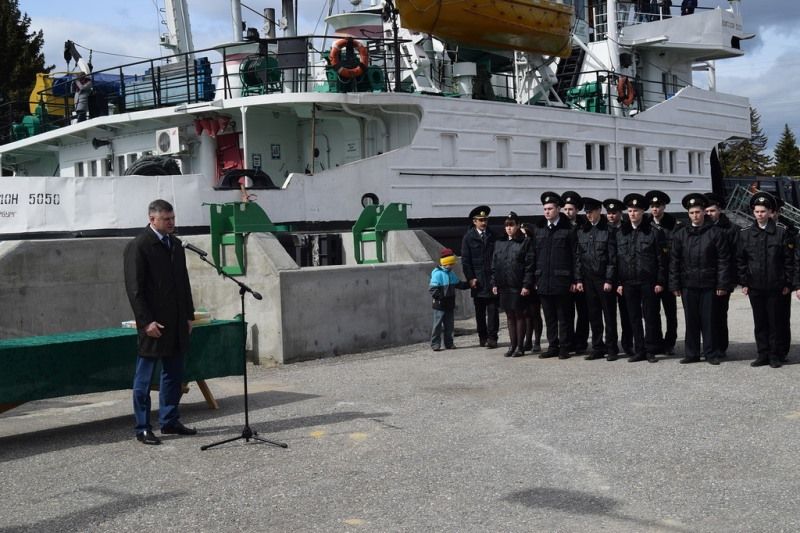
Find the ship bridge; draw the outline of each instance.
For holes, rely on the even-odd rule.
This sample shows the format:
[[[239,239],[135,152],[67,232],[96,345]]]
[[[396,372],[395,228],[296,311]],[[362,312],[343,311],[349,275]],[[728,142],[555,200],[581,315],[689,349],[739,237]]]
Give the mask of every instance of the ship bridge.
[[[627,26],[622,29],[620,37],[620,45],[627,47],[662,49],[681,54],[691,61],[705,61],[737,57],[745,54],[740,48],[740,41],[754,38],[754,34],[744,32],[741,16],[731,10],[717,8],[712,10],[702,10],[686,16],[662,19],[647,23]]]

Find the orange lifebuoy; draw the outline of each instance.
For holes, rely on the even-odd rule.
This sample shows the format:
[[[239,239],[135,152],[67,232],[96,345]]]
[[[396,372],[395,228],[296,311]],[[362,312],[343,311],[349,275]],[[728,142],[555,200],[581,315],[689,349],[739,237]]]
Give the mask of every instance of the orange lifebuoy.
[[[351,79],[361,77],[365,72],[369,61],[369,57],[367,47],[361,42],[351,37],[340,39],[334,42],[331,48],[329,58],[331,66],[342,78]],[[340,61],[341,48],[346,47],[351,51],[354,46],[358,52],[359,63],[353,67],[344,67]]]
[[[626,106],[630,106],[634,102],[636,95],[635,89],[633,84],[629,78],[625,76],[619,76],[617,83],[617,101]]]

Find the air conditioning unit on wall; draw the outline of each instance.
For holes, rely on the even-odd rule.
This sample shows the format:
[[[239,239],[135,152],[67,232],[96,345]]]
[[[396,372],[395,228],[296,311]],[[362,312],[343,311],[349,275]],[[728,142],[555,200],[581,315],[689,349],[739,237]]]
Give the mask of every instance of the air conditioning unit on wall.
[[[180,135],[178,126],[166,129],[157,130],[155,134],[155,154],[160,155],[175,154],[181,151]]]

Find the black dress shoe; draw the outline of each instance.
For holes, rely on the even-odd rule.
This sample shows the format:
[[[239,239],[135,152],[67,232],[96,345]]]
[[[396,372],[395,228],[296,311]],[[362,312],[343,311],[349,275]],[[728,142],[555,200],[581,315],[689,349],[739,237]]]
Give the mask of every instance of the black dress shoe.
[[[571,357],[569,353],[560,353],[558,356],[559,359],[564,360],[568,359]]]
[[[655,354],[648,354],[647,357],[647,361],[650,363],[657,363],[658,361],[658,360]]]
[[[538,358],[543,359],[556,357],[558,354],[558,352],[549,350],[548,351],[541,353],[538,357]]]
[[[525,355],[524,351],[522,349],[518,349],[513,353],[512,357],[521,357]]]
[[[612,355],[610,354],[606,356],[606,360],[609,361],[615,361],[619,359],[618,355],[614,354]]]
[[[487,349],[493,349],[497,348],[498,345],[496,340],[491,340],[491,339],[487,341],[486,345]]]
[[[603,351],[597,350],[593,350],[591,354],[585,356],[585,360],[595,360],[604,358],[605,354]]]
[[[712,356],[707,359],[708,364],[715,365],[715,366],[720,365],[720,358],[717,356]]]
[[[514,355],[514,350],[515,349],[511,348],[506,352],[505,351],[504,357],[512,357],[513,353]]]
[[[150,430],[146,430],[141,432],[136,435],[136,439],[140,442],[147,445],[161,445],[161,440]]]
[[[479,346],[481,347],[485,347],[487,342],[486,339],[480,339],[479,342]]]
[[[532,342],[526,342],[523,347],[524,351],[532,351],[533,347],[533,346]]]
[[[756,367],[765,366],[769,364],[770,363],[766,360],[762,359],[757,359],[753,361],[750,364],[751,367]]]
[[[684,357],[678,362],[681,364],[687,364],[696,363],[700,361],[701,360],[697,357]]]
[[[647,359],[647,356],[643,354],[639,354],[641,355],[634,355],[628,358],[628,362],[638,362],[643,361]]]
[[[193,428],[188,428],[181,423],[182,422],[177,422],[175,425],[161,429],[161,433],[164,434],[190,435],[196,435],[197,431]]]
[[[530,350],[526,350],[526,351],[539,352],[541,351],[541,346],[539,342],[535,342]]]
[[[783,365],[782,364],[780,359],[774,359],[769,362],[769,366],[772,368],[779,368]]]

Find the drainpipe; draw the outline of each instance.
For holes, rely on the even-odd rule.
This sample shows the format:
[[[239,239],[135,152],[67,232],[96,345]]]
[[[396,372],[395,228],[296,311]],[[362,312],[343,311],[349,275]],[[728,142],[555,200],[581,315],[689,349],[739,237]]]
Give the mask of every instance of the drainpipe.
[[[388,151],[388,137],[387,128],[385,122],[381,119],[372,115],[355,111],[347,104],[343,102],[341,105],[343,110],[350,115],[361,118],[368,122],[373,121],[377,122],[381,131],[379,133],[381,137],[383,146],[382,154]],[[362,123],[362,156],[367,158],[366,151],[366,124]]]

